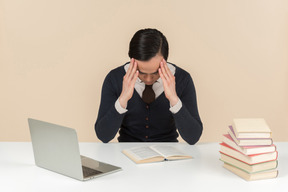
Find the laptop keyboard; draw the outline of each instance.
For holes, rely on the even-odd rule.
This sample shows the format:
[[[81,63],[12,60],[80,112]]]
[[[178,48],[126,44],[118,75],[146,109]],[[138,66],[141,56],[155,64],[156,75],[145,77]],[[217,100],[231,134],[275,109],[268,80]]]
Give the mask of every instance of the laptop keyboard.
[[[102,173],[103,172],[94,169],[88,168],[90,167],[82,166],[83,175],[84,177],[88,177]]]

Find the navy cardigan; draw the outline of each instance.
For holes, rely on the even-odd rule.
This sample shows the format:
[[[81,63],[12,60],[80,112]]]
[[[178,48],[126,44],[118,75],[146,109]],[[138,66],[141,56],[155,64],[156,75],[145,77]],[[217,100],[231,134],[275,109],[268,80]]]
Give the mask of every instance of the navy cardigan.
[[[132,98],[128,101],[127,108],[127,112],[123,114],[119,114],[115,108],[115,103],[122,91],[122,83],[125,73],[124,66],[121,66],[111,71],[105,78],[102,89],[101,101],[99,109],[98,116],[95,126],[96,135],[102,142],[106,143],[113,139],[119,130],[118,142],[177,142],[178,132],[185,141],[190,144],[195,144],[200,138],[203,129],[201,120],[199,116],[197,105],[195,89],[192,79],[189,73],[175,65],[176,69],[175,75],[176,85],[176,91],[178,96],[182,102],[182,108],[175,114],[169,111],[170,105],[168,100],[165,96],[164,92],[153,102],[150,105],[146,104],[135,90]]]

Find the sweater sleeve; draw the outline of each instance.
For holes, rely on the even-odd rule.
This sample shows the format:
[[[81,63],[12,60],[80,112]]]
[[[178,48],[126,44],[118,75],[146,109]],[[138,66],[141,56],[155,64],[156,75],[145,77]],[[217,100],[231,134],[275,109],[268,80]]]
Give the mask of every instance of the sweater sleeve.
[[[113,139],[117,133],[120,127],[125,114],[125,113],[121,114],[117,111],[115,107],[115,103],[119,96],[119,93],[117,93],[117,86],[115,82],[113,84],[112,80],[113,81],[111,77],[111,72],[110,72],[105,79],[102,88],[101,99],[100,108],[99,106],[98,116],[95,125],[95,131],[97,136],[102,142],[107,143]]]
[[[183,91],[180,96],[179,94],[178,96],[182,102],[182,107],[177,113],[173,114],[176,126],[181,136],[186,142],[190,144],[194,144],[199,140],[201,135],[202,135],[203,128],[201,120],[198,111],[195,88],[191,76],[189,75],[186,82],[186,86],[185,86]]]

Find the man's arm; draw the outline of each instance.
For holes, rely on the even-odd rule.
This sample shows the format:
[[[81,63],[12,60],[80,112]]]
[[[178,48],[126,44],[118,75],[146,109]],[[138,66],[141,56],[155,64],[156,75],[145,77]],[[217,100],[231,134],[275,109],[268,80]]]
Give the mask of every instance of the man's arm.
[[[124,114],[119,114],[114,105],[119,96],[114,87],[117,85],[113,85],[111,78],[111,74],[109,73],[105,79],[102,87],[101,100],[100,106],[99,108],[97,120],[95,124],[95,131],[97,136],[102,142],[106,143],[113,139],[117,133],[121,125],[122,121],[124,117]]]
[[[169,100],[171,108],[179,104],[179,98],[182,103],[182,107],[175,113],[172,112],[175,122],[177,128],[181,136],[187,143],[191,144],[195,144],[199,139],[202,133],[203,127],[198,112],[195,88],[191,76],[189,75],[186,80],[181,86],[184,86],[184,90],[180,96],[176,94],[176,89],[175,76],[171,72],[167,66],[165,59],[160,64],[159,72],[160,76],[163,81],[164,90],[166,98]]]
[[[203,127],[198,111],[195,88],[191,77],[189,75],[189,78],[186,86],[183,92],[179,97],[182,102],[182,106],[180,110],[177,113],[173,114],[176,126],[181,136],[187,143],[191,144],[195,144],[200,138],[202,134],[203,128]]]
[[[106,143],[113,139],[117,133],[120,127],[125,114],[126,113],[119,113],[116,108],[115,103],[119,105],[123,108],[126,108],[128,102],[131,98],[133,94],[134,90],[135,83],[138,77],[137,64],[134,59],[131,59],[129,67],[123,79],[122,88],[120,96],[117,94],[117,90],[116,85],[119,82],[112,82],[112,77],[111,73],[108,74],[104,81],[102,89],[101,100],[98,116],[97,120],[95,124],[95,131],[97,136],[102,142]]]

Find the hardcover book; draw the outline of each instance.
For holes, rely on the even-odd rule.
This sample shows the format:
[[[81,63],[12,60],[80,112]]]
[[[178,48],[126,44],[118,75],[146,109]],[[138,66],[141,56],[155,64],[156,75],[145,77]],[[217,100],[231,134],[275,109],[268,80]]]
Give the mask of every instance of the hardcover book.
[[[246,180],[246,181],[250,181],[264,179],[269,179],[276,178],[278,175],[278,170],[273,169],[273,170],[266,171],[254,173],[248,173],[238,168],[233,166],[226,163],[224,163],[223,167],[227,169],[233,173]]]
[[[255,173],[259,172],[264,171],[275,169],[276,169],[278,165],[278,161],[277,160],[261,163],[256,164],[252,165],[247,164],[243,162],[231,157],[221,153],[220,160],[228,164],[233,165],[233,166],[238,168],[248,173]]]
[[[256,154],[250,155],[246,155],[233,148],[228,145],[224,143],[220,143],[221,148],[220,149],[220,153],[224,154],[239,160],[250,165],[265,162],[272,161],[277,159],[278,155],[277,151],[272,152],[268,153]]]
[[[270,145],[263,145],[245,146],[240,146],[236,143],[235,142],[230,135],[231,134],[225,134],[223,135],[223,139],[222,141],[233,148],[246,155],[256,154],[263,153],[273,152],[276,151],[276,146],[274,144]]]
[[[250,118],[246,119],[234,119],[233,122],[233,129],[235,134],[237,138],[271,138],[271,131],[265,120],[262,118]]]
[[[237,145],[242,146],[247,146],[264,145],[272,145],[273,143],[273,142],[272,138],[237,138],[237,136],[235,134],[232,126],[229,126],[228,132],[231,137],[234,141],[235,143],[236,141]]]

